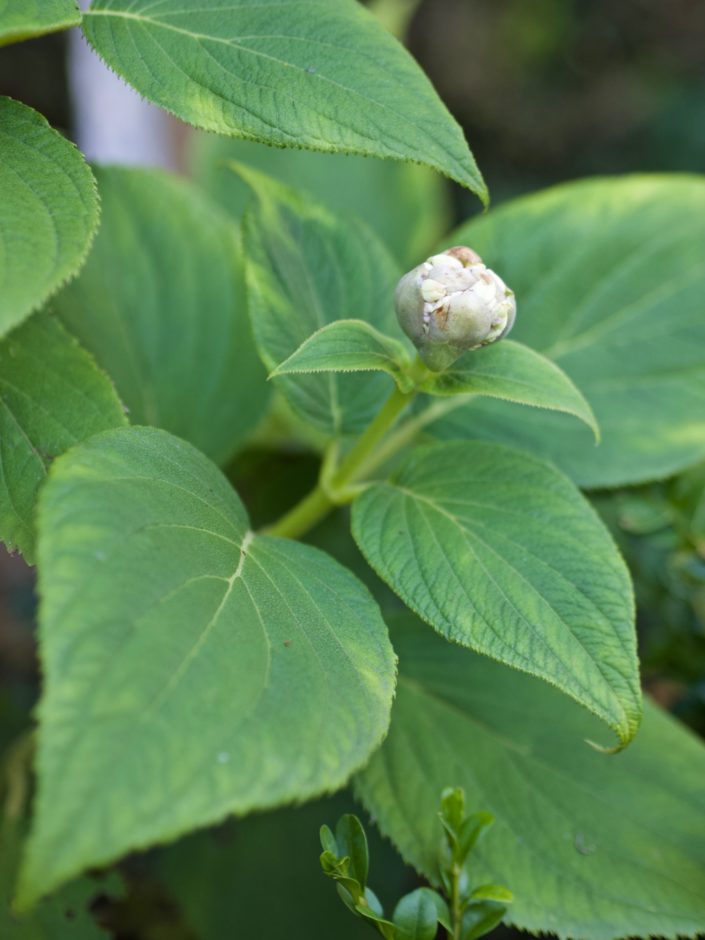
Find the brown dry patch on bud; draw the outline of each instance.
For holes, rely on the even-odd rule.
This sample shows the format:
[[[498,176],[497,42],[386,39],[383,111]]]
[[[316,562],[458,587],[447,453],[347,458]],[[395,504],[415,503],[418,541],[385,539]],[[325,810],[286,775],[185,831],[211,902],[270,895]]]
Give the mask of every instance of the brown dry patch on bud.
[[[465,268],[475,264],[482,263],[481,257],[473,250],[465,246],[457,246],[447,250],[445,254],[455,258],[462,263]]]

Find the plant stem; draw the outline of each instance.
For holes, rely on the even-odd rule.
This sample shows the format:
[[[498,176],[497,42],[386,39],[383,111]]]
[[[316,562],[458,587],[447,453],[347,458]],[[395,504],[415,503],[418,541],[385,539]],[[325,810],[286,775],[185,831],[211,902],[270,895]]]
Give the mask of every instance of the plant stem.
[[[263,530],[263,534],[281,537],[296,538],[306,533],[320,521],[336,506],[349,501],[351,487],[392,455],[389,447],[382,448],[378,446],[403,412],[412,402],[418,392],[418,386],[429,370],[418,359],[410,371],[416,385],[410,392],[403,392],[396,386],[380,411],[349,452],[331,478],[325,484],[321,481],[308,495],[275,523]],[[400,447],[406,442],[405,438],[398,443]]]
[[[451,917],[452,931],[451,940],[461,940],[462,922],[462,905],[460,888],[461,866],[455,861],[451,870],[452,880],[451,911]]]

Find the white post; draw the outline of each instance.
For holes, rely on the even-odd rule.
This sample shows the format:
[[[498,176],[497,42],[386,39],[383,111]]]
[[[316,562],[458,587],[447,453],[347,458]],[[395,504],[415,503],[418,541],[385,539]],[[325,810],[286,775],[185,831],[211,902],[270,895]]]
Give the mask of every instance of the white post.
[[[107,68],[89,46],[79,29],[72,29],[69,36],[68,77],[74,117],[74,134],[76,143],[89,160],[102,163],[143,164],[173,168],[176,163],[174,146],[175,124],[165,112],[141,99],[135,92]],[[84,10],[89,4],[89,0],[78,0]]]

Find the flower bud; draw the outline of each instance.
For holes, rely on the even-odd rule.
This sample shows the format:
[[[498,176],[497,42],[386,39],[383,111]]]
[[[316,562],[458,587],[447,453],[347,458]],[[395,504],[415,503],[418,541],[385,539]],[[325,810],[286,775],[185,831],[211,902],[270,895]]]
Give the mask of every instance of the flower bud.
[[[481,258],[469,247],[455,247],[432,257],[402,277],[396,289],[395,306],[400,325],[419,351],[419,355],[431,370],[440,371],[446,369],[464,352],[492,343],[506,336],[514,324],[516,309],[515,295],[494,272],[483,264]]]

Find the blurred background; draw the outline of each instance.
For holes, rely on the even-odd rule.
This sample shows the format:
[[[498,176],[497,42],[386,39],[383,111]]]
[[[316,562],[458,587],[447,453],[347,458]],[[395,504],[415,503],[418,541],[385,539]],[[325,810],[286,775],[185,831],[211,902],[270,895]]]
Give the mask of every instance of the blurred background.
[[[659,171],[702,172],[705,168],[705,3],[678,0],[370,0],[377,14],[406,42],[463,128],[489,186],[495,205],[511,197],[585,175]],[[83,886],[60,904],[60,916],[41,936],[49,938],[111,936],[124,940],[223,940],[332,936],[344,940],[374,935],[347,914],[318,869],[318,827],[354,806],[350,794],[298,809],[263,815],[193,836],[172,847],[127,860],[122,883]],[[419,194],[414,211],[415,239],[408,240],[409,220],[388,212],[390,193],[401,178],[384,164],[371,171],[370,161],[267,149],[199,134],[144,103],[100,67],[76,30],[0,49],[0,91],[37,109],[96,161],[154,163],[198,178],[232,213],[240,214],[246,197],[236,178],[222,174],[221,158],[233,155],[302,186],[316,187],[318,197],[343,210],[365,206],[365,214],[403,263],[414,264],[444,231],[480,209],[470,194],[413,167],[403,181]],[[644,676],[651,693],[701,734],[705,734],[705,505],[701,504],[705,472],[698,468],[678,481],[625,492],[594,494],[594,501],[620,543],[636,579]],[[27,725],[39,685],[34,639],[35,592],[33,572],[19,558],[0,553],[0,750],[10,744]],[[239,459],[229,471],[254,513],[277,489],[266,456],[253,451]],[[372,882],[387,901],[418,883],[387,844],[373,837]],[[292,455],[289,470],[304,492],[315,470],[315,461]],[[273,900],[267,869],[280,859],[290,873]],[[0,935],[3,940],[28,936],[4,918],[0,909]]]

